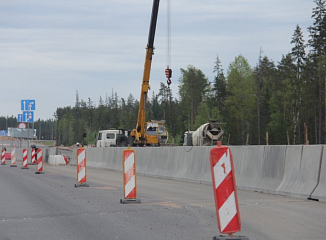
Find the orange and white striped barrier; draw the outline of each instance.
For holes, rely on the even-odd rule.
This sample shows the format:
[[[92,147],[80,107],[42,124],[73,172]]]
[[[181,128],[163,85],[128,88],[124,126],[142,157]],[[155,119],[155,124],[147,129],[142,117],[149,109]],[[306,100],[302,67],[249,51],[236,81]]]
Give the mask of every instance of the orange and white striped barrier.
[[[42,149],[39,148],[37,151],[36,158],[37,158],[37,162],[36,167],[37,165],[37,172],[36,170],[35,174],[44,174],[43,169],[43,154]]]
[[[16,157],[15,148],[12,148],[11,151],[11,163],[10,167],[17,167],[16,162]]]
[[[35,150],[33,147],[31,150],[31,165],[36,165],[36,157]]]
[[[23,149],[23,156],[22,165],[24,165],[20,168],[23,169],[29,169],[28,164],[28,154],[27,149]]]
[[[6,165],[5,160],[5,158],[6,150],[2,149],[1,154],[1,165]]]
[[[141,202],[137,197],[136,173],[136,162],[135,151],[131,149],[128,147],[127,149],[123,151],[123,173],[124,193],[124,199],[120,199],[120,203],[126,204],[124,203],[141,203]]]
[[[221,146],[221,142],[218,142],[218,147],[211,149],[210,154],[210,159],[211,171],[214,195],[215,199],[216,211],[218,226],[220,233],[230,235],[226,237],[225,236],[215,237],[212,239],[214,240],[231,239],[233,233],[237,232],[241,230],[241,225],[240,214],[237,195],[237,191],[234,173],[233,156],[230,148],[225,146]],[[236,236],[238,240],[249,239],[246,237]]]
[[[79,183],[75,184],[76,189],[78,187],[89,187],[89,184],[86,183],[86,177],[87,173],[86,168],[86,151],[83,147],[77,149],[77,182]]]

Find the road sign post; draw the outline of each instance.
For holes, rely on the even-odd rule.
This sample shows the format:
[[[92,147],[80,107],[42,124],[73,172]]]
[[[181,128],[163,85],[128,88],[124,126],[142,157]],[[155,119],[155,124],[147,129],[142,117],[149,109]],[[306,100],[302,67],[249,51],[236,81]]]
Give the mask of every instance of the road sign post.
[[[17,118],[22,120],[22,122],[27,122],[28,124],[28,149],[29,147],[29,122],[33,122],[34,125],[34,112],[32,112],[36,110],[36,107],[35,100],[28,100],[24,99],[26,100],[21,100],[21,109],[23,112],[22,116],[21,117],[19,113]]]

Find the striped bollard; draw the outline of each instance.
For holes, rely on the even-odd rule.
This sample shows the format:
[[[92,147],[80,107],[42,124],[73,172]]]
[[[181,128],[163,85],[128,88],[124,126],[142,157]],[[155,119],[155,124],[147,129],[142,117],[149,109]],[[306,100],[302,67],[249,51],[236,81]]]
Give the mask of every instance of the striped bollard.
[[[11,163],[10,167],[17,167],[16,163],[16,159],[15,148],[11,149]]]
[[[37,151],[36,157],[37,159],[37,165],[36,163],[37,171],[34,173],[37,174],[44,174],[43,169],[43,156],[42,149],[39,148]]]
[[[238,240],[249,240],[249,238],[242,236],[233,236],[233,233],[237,232],[241,230],[241,226],[240,213],[238,204],[237,191],[234,173],[233,158],[230,148],[225,146],[221,146],[221,142],[218,142],[218,146],[210,150],[210,162],[214,195],[215,199],[216,211],[218,226],[220,233],[224,234],[228,234],[228,236],[213,237],[213,240],[223,240],[235,238]]]
[[[35,155],[37,154],[35,154],[35,150],[33,147],[31,150],[31,165],[36,165],[36,159]]]
[[[137,199],[136,172],[136,164],[135,151],[129,148],[129,145],[127,149],[123,151],[123,173],[124,193],[124,199],[120,199],[120,203],[124,204],[131,203],[141,203],[140,199]]]
[[[20,168],[23,169],[29,169],[28,164],[28,154],[27,149],[23,149],[23,158],[22,165],[24,165]]]
[[[75,184],[76,189],[78,187],[89,187],[89,184],[86,183],[86,151],[83,147],[77,149],[77,182],[79,183]]]
[[[5,158],[6,150],[2,149],[1,154],[1,165],[6,165],[5,160]]]

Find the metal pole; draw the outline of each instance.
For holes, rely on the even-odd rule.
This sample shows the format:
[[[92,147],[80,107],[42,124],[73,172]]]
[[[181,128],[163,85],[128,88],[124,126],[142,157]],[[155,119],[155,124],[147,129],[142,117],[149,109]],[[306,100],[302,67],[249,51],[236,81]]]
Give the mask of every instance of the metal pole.
[[[29,151],[29,107],[28,109],[28,115],[27,113],[28,117],[27,115],[28,129],[28,138],[27,147]]]

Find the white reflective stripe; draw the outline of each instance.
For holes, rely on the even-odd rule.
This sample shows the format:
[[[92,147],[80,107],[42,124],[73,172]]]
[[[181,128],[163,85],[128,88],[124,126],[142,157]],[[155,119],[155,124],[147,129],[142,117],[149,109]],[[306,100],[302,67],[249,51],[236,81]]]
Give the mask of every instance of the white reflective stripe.
[[[135,176],[133,176],[130,180],[125,186],[125,196],[126,198],[135,187]]]
[[[229,150],[226,151],[226,152],[221,158],[215,165],[213,168],[214,170],[215,184],[216,190],[222,182],[229,173],[230,173],[231,169],[231,163]]]
[[[232,193],[229,197],[224,203],[223,205],[219,210],[219,215],[221,227],[221,231],[223,232],[233,218],[237,213],[235,197],[234,192],[232,192]]]
[[[40,170],[42,167],[42,160],[37,166],[37,170]]]
[[[134,153],[132,153],[124,162],[124,169],[125,173],[131,168],[134,163]]]
[[[78,164],[80,164],[85,158],[85,150],[81,152],[78,156]]]
[[[42,149],[41,152],[40,150],[38,154],[37,152],[37,159],[38,159],[42,158],[43,154],[42,156]]]
[[[83,168],[82,168],[80,172],[78,174],[78,182],[83,178],[85,177],[86,171],[85,170],[87,169]]]

